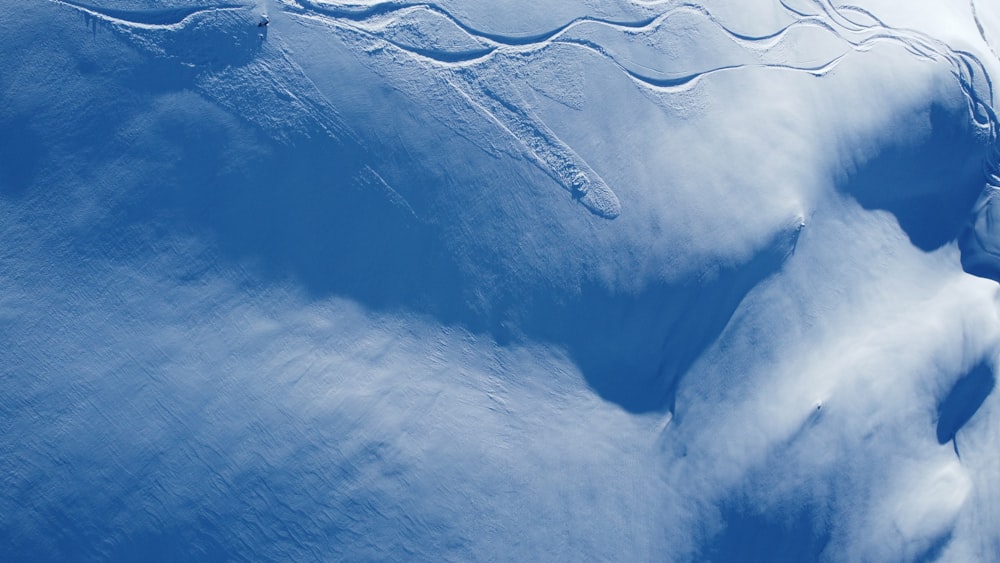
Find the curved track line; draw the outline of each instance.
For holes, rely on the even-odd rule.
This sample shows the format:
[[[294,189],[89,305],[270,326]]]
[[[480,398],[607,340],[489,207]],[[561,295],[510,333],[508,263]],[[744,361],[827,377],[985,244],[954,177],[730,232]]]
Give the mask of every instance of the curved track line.
[[[322,24],[336,26],[382,42],[402,51],[419,61],[429,62],[436,68],[452,72],[453,76],[461,78],[461,85],[449,80],[451,85],[486,115],[525,147],[532,161],[555,180],[589,211],[602,218],[613,219],[621,214],[620,200],[603,179],[573,150],[531,113],[518,108],[468,74],[470,64],[454,65],[443,64],[440,60],[427,57],[404,46],[373,33],[368,29],[353,22],[338,21],[325,15],[296,14],[300,17],[315,20]],[[539,47],[519,46],[514,49],[536,49]]]
[[[883,42],[896,43],[918,58],[947,62],[969,102],[972,117],[981,126],[987,129],[995,145],[998,134],[998,120],[993,105],[993,84],[984,64],[971,52],[955,50],[943,42],[915,30],[891,27],[865,8],[854,5],[835,5],[832,0],[809,0],[817,12],[812,14],[779,0],[779,4],[796,20],[772,32],[757,36],[739,33],[716,18],[707,7],[697,3],[666,0],[638,1],[639,6],[669,6],[659,14],[630,20],[620,20],[580,16],[552,29],[528,35],[496,34],[467,24],[440,5],[428,2],[379,2],[363,6],[333,6],[312,0],[284,0],[285,8],[301,17],[320,20],[373,38],[437,68],[458,73],[491,60],[500,54],[532,54],[558,44],[587,49],[610,61],[638,86],[669,92],[685,91],[712,74],[751,68],[801,72],[820,77],[836,67],[846,54],[812,67],[783,64],[740,64],[724,65],[677,77],[655,77],[636,69],[643,65],[626,63],[595,40],[566,37],[571,30],[584,25],[597,25],[627,33],[658,31],[666,26],[670,17],[685,12],[699,14],[743,48],[767,52],[783,42],[792,30],[806,26],[829,32],[853,51],[864,52]],[[615,194],[579,156],[529,112],[517,108],[476,81],[463,79],[461,84],[449,83],[527,147],[538,163],[595,214],[613,219],[621,210]],[[177,30],[199,15],[224,10],[246,9],[246,5],[224,4],[214,6],[136,11],[106,9],[70,0],[49,0],[111,23],[140,29]],[[422,11],[440,16],[484,47],[452,51],[411,45],[385,36],[387,30],[400,16]],[[988,178],[1000,178],[1000,148],[991,152],[990,162],[985,164]],[[980,35],[993,54],[997,55],[977,14],[975,0],[970,0],[970,9]],[[866,22],[850,17],[855,13]]]
[[[642,28],[657,18],[653,17],[632,21],[622,21],[582,16],[554,29],[534,34],[522,36],[492,33],[475,28],[465,23],[447,10],[435,4],[429,3],[384,3],[360,10],[320,6],[310,0],[294,0],[302,9],[338,19],[360,22],[376,17],[380,17],[415,8],[419,8],[443,16],[460,29],[471,36],[487,40],[499,45],[520,46],[538,43],[549,39],[580,23],[589,22],[631,28]]]
[[[976,0],[970,0],[970,7],[973,18],[980,36],[997,60],[1000,61],[1000,53],[990,40],[982,23],[978,15],[976,4]]]
[[[220,11],[242,9],[247,6],[235,4],[226,4],[207,7],[197,7],[169,9],[171,8],[140,11],[117,10],[101,8],[67,0],[48,0],[53,3],[66,6],[98,19],[130,27],[144,29],[176,29],[186,24],[188,20],[201,14]]]
[[[817,27],[833,33],[835,29],[819,18],[810,17],[805,20],[793,22],[771,33],[759,36],[738,33],[725,25],[706,8],[698,4],[690,3],[679,4],[656,16],[632,21],[620,21],[583,16],[550,30],[528,36],[520,36],[488,33],[467,25],[447,11],[433,4],[391,4],[392,9],[373,10],[380,16],[402,12],[408,14],[417,10],[422,10],[442,16],[471,38],[491,45],[497,49],[466,50],[466,57],[462,58],[459,54],[410,46],[380,35],[379,38],[407,51],[416,52],[428,58],[450,63],[464,62],[479,63],[493,52],[502,48],[526,48],[516,52],[529,52],[557,39],[576,27],[590,24],[632,33],[660,30],[671,16],[684,12],[694,13],[703,16],[737,43],[758,50],[768,50],[780,43],[791,30],[801,27]],[[380,19],[374,26],[357,25],[361,29],[376,34],[397,20],[391,19]],[[337,15],[338,10],[323,8],[313,13],[341,20],[341,25],[350,25]],[[363,25],[367,20],[360,17],[352,17],[345,20]],[[299,0],[299,4],[313,5],[305,0]],[[302,8],[303,12],[308,12],[308,8]]]
[[[784,41],[791,30],[807,26],[829,32],[853,51],[866,51],[881,42],[897,43],[917,57],[939,60],[941,52],[934,44],[919,36],[904,36],[896,30],[881,25],[867,26],[841,14],[831,5],[817,2],[818,14],[809,14],[792,8],[783,0],[780,5],[798,17],[792,22],[770,33],[757,36],[739,33],[718,20],[706,6],[690,2],[673,3],[660,14],[628,21],[581,16],[552,29],[528,35],[493,34],[467,24],[442,7],[429,2],[383,2],[356,8],[328,6],[311,0],[286,0],[289,10],[297,16],[350,31],[378,41],[432,67],[451,72],[462,80],[448,82],[487,116],[524,145],[535,162],[597,215],[613,219],[620,213],[620,202],[605,182],[570,148],[532,114],[517,107],[468,74],[469,70],[500,55],[523,55],[539,52],[557,44],[587,49],[610,61],[636,85],[661,91],[676,92],[689,89],[705,77],[718,73],[752,68],[805,73],[815,76],[826,75],[842,61],[846,53],[813,67],[787,64],[741,64],[725,65],[677,77],[653,77],[624,62],[597,41],[567,37],[570,30],[585,25],[597,25],[629,33],[656,31],[665,26],[671,16],[684,12],[698,14],[714,25],[734,42],[750,50],[768,51]],[[482,48],[451,51],[417,46],[386,36],[389,27],[401,17],[420,11],[441,16],[474,41],[484,44]],[[960,76],[962,83],[973,84],[971,65]]]
[[[993,272],[1000,261],[1000,228],[996,224],[993,206],[1000,202],[1000,123],[994,105],[993,81],[983,61],[974,53],[954,48],[942,41],[916,30],[890,26],[865,9],[855,6],[835,6],[831,0],[813,0],[831,22],[842,26],[846,20],[845,30],[857,34],[876,34],[884,36],[925,57],[948,63],[968,104],[970,119],[986,133],[988,145],[982,164],[984,186],[976,205],[971,210],[964,236],[966,248],[960,240],[964,266],[967,252],[974,265],[984,261],[995,264],[976,265]],[[976,12],[975,0],[970,0],[970,9],[980,36],[992,54],[1000,60]],[[846,13],[862,14],[872,23],[866,24],[852,20]],[[986,277],[997,279],[994,274],[979,272]],[[787,10],[797,12],[780,0]]]
[[[396,40],[377,35],[379,40],[437,66],[459,68],[477,65],[488,60],[498,53],[513,54],[527,54],[541,51],[554,44],[571,44],[585,46],[614,62],[620,69],[636,78],[655,86],[675,85],[667,82],[688,82],[697,75],[674,79],[658,79],[644,75],[628,67],[606,49],[592,41],[581,39],[562,39],[563,35],[573,28],[582,24],[593,23],[616,29],[632,31],[645,31],[658,29],[669,16],[681,11],[689,11],[703,15],[736,42],[755,49],[768,50],[779,44],[791,30],[801,27],[813,27],[836,33],[835,27],[813,17],[806,21],[794,22],[774,32],[761,36],[754,36],[739,34],[729,29],[716,20],[708,10],[691,4],[685,4],[640,24],[624,24],[589,18],[579,18],[554,30],[536,36],[544,38],[534,43],[514,42],[500,43],[494,37],[469,35],[476,39],[482,39],[494,45],[477,50],[451,52],[435,49],[416,48]],[[815,67],[797,67],[793,65],[732,65],[726,69],[765,67],[804,71],[813,74],[823,74],[843,56],[839,56],[832,60]],[[866,43],[853,43],[854,48],[862,50],[870,43],[893,39],[887,36],[869,38]],[[361,33],[372,34],[371,28],[356,25],[352,23],[338,22],[342,27],[349,27]],[[439,12],[446,17],[451,18],[446,12]],[[722,68],[708,71],[714,72]]]
[[[983,163],[988,185],[999,175],[995,172],[1000,169],[1000,148],[997,144],[1000,121],[993,106],[994,102],[993,83],[985,65],[974,53],[962,50],[956,50],[944,42],[917,30],[890,26],[866,10],[855,6],[849,6],[846,10],[861,13],[876,23],[866,26],[848,19],[840,13],[841,8],[833,5],[832,0],[813,0],[828,16],[845,18],[864,32],[874,31],[882,34],[901,44],[924,53],[932,59],[946,62],[952,66],[952,72],[968,102],[971,116],[974,122],[986,130],[993,148],[987,156],[987,161]],[[984,82],[984,88],[977,87],[977,76],[981,76]]]
[[[826,74],[832,70],[845,58],[846,54],[841,55],[829,61],[813,67],[801,67],[790,65],[761,63],[756,65],[751,63],[727,65],[672,78],[656,78],[641,74],[621,64],[613,57],[607,54],[603,47],[595,43],[584,40],[567,40],[559,40],[560,43],[574,45],[587,49],[607,57],[624,73],[635,82],[642,86],[655,88],[660,91],[677,92],[687,90],[703,78],[714,74],[751,68],[758,69],[799,72],[819,77]]]

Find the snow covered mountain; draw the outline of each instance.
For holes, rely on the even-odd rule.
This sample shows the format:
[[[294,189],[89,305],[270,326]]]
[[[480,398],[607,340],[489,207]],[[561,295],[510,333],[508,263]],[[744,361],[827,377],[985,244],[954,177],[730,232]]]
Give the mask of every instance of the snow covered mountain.
[[[598,560],[603,561],[1000,561],[1000,405],[994,390],[1000,352],[1000,148],[992,79],[1000,75],[1000,4],[983,0],[756,0],[340,1],[326,0],[7,0],[0,14],[0,342],[0,561]]]

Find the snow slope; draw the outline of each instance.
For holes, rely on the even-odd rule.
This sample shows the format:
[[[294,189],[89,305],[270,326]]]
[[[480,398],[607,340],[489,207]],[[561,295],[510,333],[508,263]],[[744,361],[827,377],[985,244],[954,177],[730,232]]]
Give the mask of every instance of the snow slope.
[[[992,78],[1000,74],[1000,9],[984,2],[776,0],[689,3],[664,0],[437,2],[31,0],[0,9],[5,64],[0,90],[0,560],[317,560],[990,561],[1000,554],[997,396],[1000,162]]]

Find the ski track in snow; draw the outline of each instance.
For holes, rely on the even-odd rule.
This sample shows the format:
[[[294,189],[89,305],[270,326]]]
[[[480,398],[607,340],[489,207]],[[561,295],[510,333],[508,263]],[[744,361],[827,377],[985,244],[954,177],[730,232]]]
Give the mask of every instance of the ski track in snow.
[[[857,49],[864,49],[872,39],[892,41],[902,46],[909,52],[920,58],[947,63],[967,100],[971,119],[985,132],[989,146],[983,165],[984,187],[975,208],[970,211],[970,218],[962,251],[962,259],[968,272],[997,280],[1000,276],[1000,229],[996,224],[996,205],[1000,200],[1000,123],[994,108],[994,94],[992,80],[982,60],[972,52],[954,49],[946,43],[919,31],[889,25],[868,10],[856,5],[834,5],[831,0],[813,0],[810,4],[820,10],[815,15],[792,8],[786,0],[781,0],[782,7],[801,18],[822,18],[840,38],[852,44]],[[992,54],[997,55],[976,12],[975,0],[970,0],[970,10],[982,40]],[[868,37],[859,41],[850,37],[859,35]],[[969,270],[969,264],[974,265],[974,270]],[[863,18],[866,23],[854,18]]]
[[[879,43],[894,43],[921,59],[948,62],[970,103],[972,116],[980,126],[988,130],[995,143],[997,121],[992,105],[992,84],[982,62],[972,53],[954,50],[942,42],[916,31],[888,26],[868,11],[856,6],[834,6],[829,0],[812,2],[817,9],[813,14],[794,8],[783,0],[781,5],[798,20],[761,37],[742,34],[726,26],[705,7],[696,3],[676,4],[656,15],[630,21],[579,17],[550,30],[523,36],[485,32],[465,23],[444,8],[430,3],[382,3],[356,7],[337,7],[306,0],[287,0],[288,7],[302,17],[318,19],[368,35],[431,66],[459,74],[464,79],[448,82],[459,89],[483,111],[521,141],[536,158],[570,193],[583,194],[580,201],[596,214],[613,219],[621,211],[617,196],[587,164],[529,111],[518,107],[461,71],[482,64],[502,54],[526,55],[541,52],[555,44],[568,45],[586,49],[609,60],[638,86],[671,93],[687,90],[711,74],[755,68],[778,71],[800,72],[819,77],[833,70],[851,52],[866,52]],[[793,28],[810,27],[832,34],[849,50],[820,64],[810,66],[772,63],[749,63],[723,65],[679,76],[653,76],[638,69],[636,64],[623,60],[597,41],[569,36],[570,31],[585,25],[601,26],[627,33],[652,32],[666,25],[670,17],[681,12],[698,13],[721,30],[735,43],[752,50],[765,52],[781,44]],[[384,31],[400,17],[421,11],[442,17],[484,47],[454,51],[409,45],[387,36]],[[584,191],[578,188],[581,178],[590,179],[594,184]],[[849,14],[866,18],[870,23],[855,21]],[[596,194],[603,200],[597,206],[593,200]],[[986,82],[980,88],[976,83],[979,78]],[[986,168],[995,170],[995,163],[990,162]]]
[[[51,2],[73,8],[91,17],[111,23],[140,29],[163,30],[177,30],[185,26],[193,17],[222,10],[230,10],[245,9],[246,6],[238,4],[226,4],[204,7],[152,9],[146,10],[117,10],[97,7],[67,0],[48,0]]]
[[[988,36],[977,11],[976,4],[976,0],[970,0],[970,10],[980,36],[984,42],[989,48],[991,52],[998,61],[1000,61],[1000,52],[998,52],[996,47]]]
[[[782,8],[797,20],[760,37],[742,34],[722,23],[707,7],[691,2],[639,2],[635,6],[647,9],[666,3],[663,11],[628,21],[582,16],[549,30],[525,35],[488,32],[469,25],[438,4],[426,2],[384,2],[351,6],[333,5],[313,0],[281,0],[282,9],[297,16],[362,34],[447,75],[445,80],[488,118],[522,143],[534,162],[595,215],[612,220],[621,214],[621,201],[604,179],[580,156],[527,107],[499,93],[471,70],[501,56],[531,56],[559,44],[590,51],[609,61],[637,86],[668,94],[687,91],[712,74],[753,69],[802,73],[819,77],[835,69],[850,52],[866,52],[879,43],[895,43],[920,59],[947,62],[969,101],[971,117],[987,132],[995,148],[997,141],[997,118],[993,108],[993,87],[983,62],[972,53],[957,50],[919,31],[889,26],[869,11],[856,5],[835,5],[829,0],[809,0],[804,8],[792,6],[788,0],[778,0]],[[741,47],[762,54],[782,44],[792,30],[807,27],[833,35],[845,48],[844,52],[818,64],[802,65],[769,62],[725,64],[679,75],[622,59],[601,43],[584,37],[570,37],[571,31],[586,26],[599,26],[628,34],[655,32],[668,25],[670,17],[682,13],[699,14]],[[104,9],[68,0],[49,0],[110,23],[142,29],[179,30],[197,16],[221,10],[246,9],[250,6],[230,4],[202,7],[133,11]],[[442,18],[479,47],[453,50],[409,44],[391,37],[387,30],[402,17],[423,13]],[[990,161],[984,164],[987,187],[1000,188],[1000,156],[994,148]],[[993,49],[977,16],[974,0],[970,0],[971,13],[988,48]]]
[[[828,0],[814,2],[832,23],[847,33],[868,34],[898,43],[916,56],[930,60],[947,62],[952,68],[952,72],[968,101],[971,117],[987,134],[992,148],[989,158],[984,164],[984,174],[988,188],[1000,186],[996,183],[1000,176],[1000,147],[998,143],[998,118],[994,109],[993,83],[984,63],[974,53],[954,49],[945,43],[918,31],[888,25],[866,9],[854,5],[835,6]],[[851,19],[847,14],[857,14],[873,22],[866,24]],[[851,43],[860,48],[865,45],[865,41]],[[842,32],[837,33],[846,41],[852,41]],[[786,2],[782,0],[782,5],[791,11]],[[976,18],[973,2],[972,7],[973,17]],[[992,49],[984,35],[983,40]]]

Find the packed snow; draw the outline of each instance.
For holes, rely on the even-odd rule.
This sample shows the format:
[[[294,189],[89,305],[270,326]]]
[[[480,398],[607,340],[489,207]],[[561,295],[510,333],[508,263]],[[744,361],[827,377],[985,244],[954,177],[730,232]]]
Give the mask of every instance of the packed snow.
[[[613,561],[1000,561],[1000,412],[995,388],[1000,350],[1000,154],[993,80],[1000,75],[1000,4],[983,0],[769,0],[401,1],[29,0],[0,9],[5,64],[0,82],[0,561],[598,560]]]

